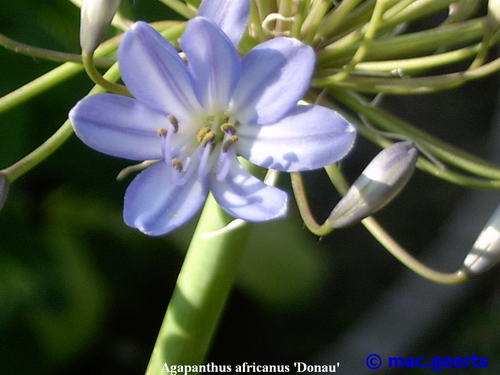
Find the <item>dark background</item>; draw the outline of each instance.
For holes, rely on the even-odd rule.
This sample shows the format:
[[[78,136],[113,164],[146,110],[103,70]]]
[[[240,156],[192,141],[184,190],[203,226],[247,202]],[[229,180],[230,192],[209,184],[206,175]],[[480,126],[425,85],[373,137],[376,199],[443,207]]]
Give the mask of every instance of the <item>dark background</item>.
[[[73,136],[50,158],[14,183],[0,217],[0,373],[5,374],[140,374],[144,372],[196,219],[188,226],[165,238],[148,238],[125,226],[121,217],[123,193],[129,181],[117,182],[114,176],[129,163],[93,152]],[[354,366],[364,369],[365,355],[378,352],[396,356],[489,357],[488,369],[441,369],[440,374],[498,374],[500,370],[500,293],[498,268],[463,287],[440,286],[413,276],[359,225],[320,239],[308,233],[295,211],[288,220],[256,226],[236,286],[223,317],[208,360],[217,364],[290,364],[301,361],[309,363],[341,363],[338,373],[359,375]],[[415,255],[447,272],[456,270],[500,197],[497,192],[470,192],[417,171],[402,195],[376,217]],[[402,117],[457,146],[481,156],[498,159],[495,112],[497,104],[498,77],[490,77],[450,92],[416,97],[387,97],[382,104]],[[42,143],[65,121],[69,110],[93,86],[82,73],[51,90],[0,116],[0,169],[9,166]],[[0,2],[0,31],[23,43],[78,53],[78,9],[66,0],[11,0]],[[1,48],[0,53],[0,95],[4,95],[55,67],[54,63],[19,55]],[[339,198],[322,172],[307,173],[307,183],[318,218],[326,217]],[[360,138],[355,149],[341,166],[352,181],[379,150]],[[140,0],[123,4],[135,17],[150,21],[175,18],[159,1]],[[462,240],[463,233],[455,221],[464,219],[472,235]],[[368,352],[359,354],[347,348],[364,345]],[[427,374],[433,371],[413,369],[402,374]],[[435,258],[438,254],[451,255],[442,261]],[[283,187],[289,187],[288,176],[283,176]]]

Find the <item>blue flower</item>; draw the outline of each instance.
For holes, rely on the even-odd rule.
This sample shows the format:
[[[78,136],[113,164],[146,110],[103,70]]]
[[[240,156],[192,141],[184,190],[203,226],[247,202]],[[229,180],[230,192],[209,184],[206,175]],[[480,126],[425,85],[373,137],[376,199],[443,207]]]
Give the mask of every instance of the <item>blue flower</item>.
[[[163,235],[182,225],[198,211],[210,190],[222,208],[232,216],[251,222],[264,221],[284,217],[287,209],[287,193],[266,184],[252,175],[239,164],[238,155],[261,167],[291,172],[317,169],[339,160],[350,150],[355,138],[355,128],[334,111],[322,106],[297,104],[309,87],[315,63],[314,50],[295,39],[277,38],[258,45],[240,59],[235,47],[243,32],[245,23],[230,21],[243,17],[246,2],[233,2],[244,5],[228,17],[214,18],[213,5],[222,1],[209,1],[199,12],[209,18],[199,16],[189,21],[180,43],[188,63],[180,58],[175,48],[146,23],[138,22],[126,32],[119,47],[118,56],[123,81],[133,97],[127,97],[108,93],[90,96],[82,100],[71,110],[70,115],[77,136],[90,147],[107,154],[133,160],[157,160],[136,176],[127,189],[124,205],[124,219],[127,224],[149,235]]]

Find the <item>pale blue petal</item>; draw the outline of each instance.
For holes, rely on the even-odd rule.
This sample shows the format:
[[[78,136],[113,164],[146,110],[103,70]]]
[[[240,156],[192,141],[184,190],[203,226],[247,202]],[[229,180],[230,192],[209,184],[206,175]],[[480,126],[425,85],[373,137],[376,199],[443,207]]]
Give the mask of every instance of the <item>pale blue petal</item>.
[[[313,105],[306,106],[296,106],[284,119],[274,124],[263,126],[241,126],[238,130],[237,134],[239,138],[238,142],[233,146],[238,154],[257,165],[267,168],[291,172],[317,169],[337,161],[343,157],[352,147],[356,135],[354,127],[335,111],[324,107]]]
[[[190,20],[181,40],[181,45],[188,61],[188,70],[193,78],[194,86],[197,91],[198,98],[203,107],[209,110],[222,111],[227,110],[231,96],[240,76],[240,58],[234,46],[224,33],[212,21],[199,17]]]
[[[207,18],[215,22],[228,36],[234,45],[237,46],[247,25],[250,11],[250,0],[203,0],[199,8],[198,15],[199,16]]]
[[[173,184],[173,173],[178,173],[161,161],[141,172],[130,184],[126,192],[124,206],[124,220],[127,225],[138,229],[144,233],[153,236],[163,235],[173,230],[187,222],[199,209],[205,200],[207,193],[206,183],[196,178],[191,179],[181,186]]]
[[[265,124],[276,122],[282,117],[301,100],[309,87],[315,63],[315,56],[312,48],[295,39],[287,38],[276,38],[258,45],[246,54],[242,61],[242,71],[240,80],[234,94],[231,112],[235,115],[240,122],[248,124],[252,123]]]
[[[250,222],[258,222],[282,218],[286,216],[287,208],[287,194],[283,191],[275,187],[266,185],[266,184],[252,175],[242,167],[234,155],[234,161],[231,166],[228,174],[222,181],[218,181],[215,175],[211,175],[209,182],[210,189],[214,197],[218,203],[226,212],[235,217]]]
[[[158,128],[168,128],[169,124],[166,116],[144,105],[132,98],[111,94],[98,94],[86,98],[81,101],[70,111],[69,116],[78,137],[91,148],[110,155],[133,160],[146,160],[162,158],[161,145],[161,140],[157,133]]]
[[[200,107],[195,95],[189,75],[183,62],[172,45],[165,40],[157,31],[144,22],[137,22],[125,33],[119,47],[118,57],[123,81],[133,96],[145,104],[165,113],[171,113],[180,121],[188,120],[194,111],[198,111]]]

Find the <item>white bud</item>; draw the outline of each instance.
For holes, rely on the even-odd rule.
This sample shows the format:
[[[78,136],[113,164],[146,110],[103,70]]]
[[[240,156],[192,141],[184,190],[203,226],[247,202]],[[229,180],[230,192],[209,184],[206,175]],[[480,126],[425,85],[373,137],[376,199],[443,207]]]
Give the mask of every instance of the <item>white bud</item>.
[[[487,14],[490,27],[495,31],[499,28],[500,22],[500,0],[489,0],[488,3],[488,14]]]
[[[500,260],[500,205],[495,211],[479,235],[464,261],[463,265],[463,269],[469,273],[475,275],[483,273],[497,264]]]
[[[81,8],[80,41],[83,53],[93,53],[103,40],[110,26],[112,20],[117,11],[120,4],[120,0],[83,0]]]
[[[398,195],[409,180],[414,171],[418,153],[413,143],[408,141],[393,144],[380,152],[369,164],[340,201],[333,210],[328,219],[329,224],[334,228],[340,228],[355,224],[374,213],[382,208]]]

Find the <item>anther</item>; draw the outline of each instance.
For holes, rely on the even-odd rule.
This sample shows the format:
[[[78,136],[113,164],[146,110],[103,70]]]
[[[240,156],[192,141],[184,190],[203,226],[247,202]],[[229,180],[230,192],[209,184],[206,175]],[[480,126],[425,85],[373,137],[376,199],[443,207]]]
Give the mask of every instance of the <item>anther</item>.
[[[225,141],[222,147],[223,152],[227,152],[230,147],[239,140],[237,135],[232,135]]]
[[[166,136],[167,132],[168,132],[167,129],[163,128],[160,128],[157,130],[158,136],[163,137],[161,136]]]
[[[234,126],[229,123],[223,123],[220,128],[224,133],[234,135],[236,132],[236,130]]]
[[[183,165],[181,161],[177,158],[173,158],[172,161],[172,165],[177,171],[181,172],[183,168]]]
[[[200,129],[198,133],[196,138],[198,143],[202,143],[203,140],[208,133],[212,132],[209,127],[202,127],[204,128]]]
[[[201,146],[205,147],[209,142],[213,141],[216,137],[216,133],[212,131],[209,131],[203,138],[200,142]]]
[[[178,121],[174,115],[170,114],[167,117],[169,121],[172,125],[174,129],[174,133],[176,133],[177,132],[179,128],[179,124]]]

